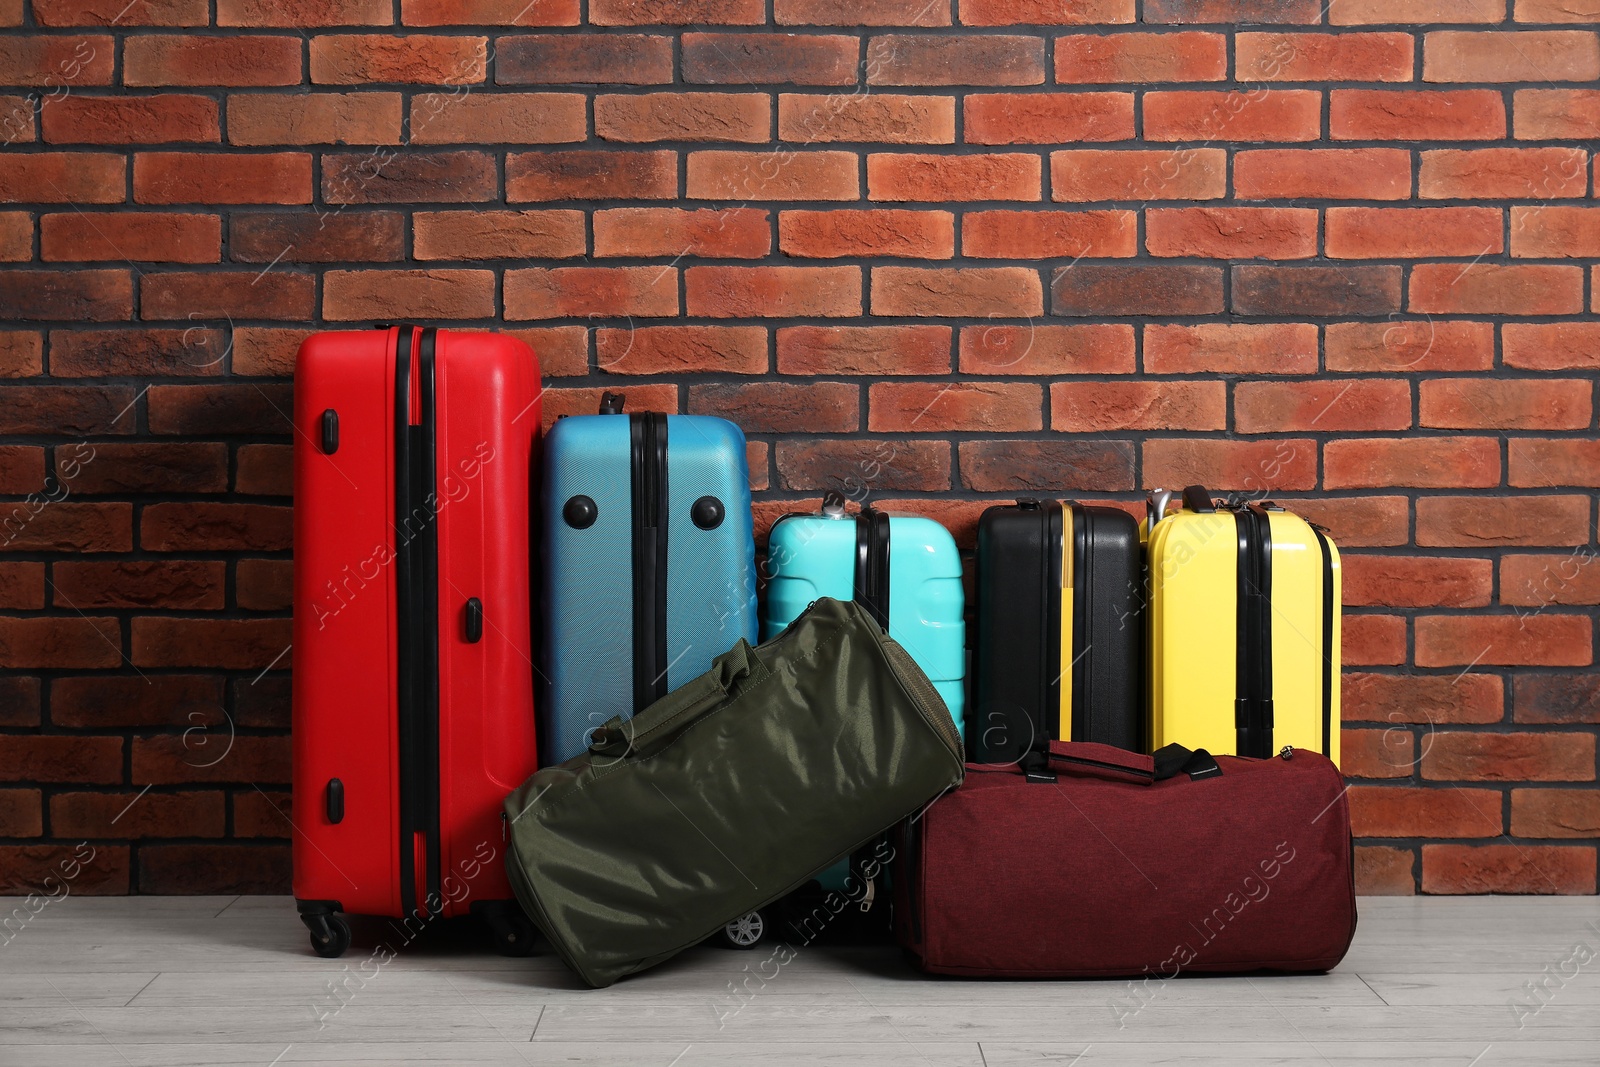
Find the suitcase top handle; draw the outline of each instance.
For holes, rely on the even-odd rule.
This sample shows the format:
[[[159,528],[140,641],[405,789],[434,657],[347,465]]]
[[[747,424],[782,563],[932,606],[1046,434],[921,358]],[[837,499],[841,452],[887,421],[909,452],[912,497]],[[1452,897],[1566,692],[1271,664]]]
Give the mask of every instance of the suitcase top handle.
[[[603,393],[598,410],[598,414],[605,415],[623,414],[625,395],[618,393],[613,393],[608,391]]]
[[[1207,489],[1200,485],[1194,485],[1184,488],[1182,496],[1183,510],[1201,513],[1214,513],[1216,508]]]

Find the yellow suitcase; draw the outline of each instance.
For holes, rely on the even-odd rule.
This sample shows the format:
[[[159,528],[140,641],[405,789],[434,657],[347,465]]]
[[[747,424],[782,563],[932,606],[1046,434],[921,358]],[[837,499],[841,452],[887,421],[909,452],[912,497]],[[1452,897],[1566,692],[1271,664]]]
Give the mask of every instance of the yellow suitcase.
[[[1286,745],[1310,749],[1339,762],[1341,576],[1338,549],[1324,531],[1272,503],[1215,505],[1203,486],[1184,489],[1181,509],[1166,510],[1171,494],[1153,493],[1146,528],[1151,603],[1148,610],[1152,749],[1173,743],[1217,753],[1268,757]]]

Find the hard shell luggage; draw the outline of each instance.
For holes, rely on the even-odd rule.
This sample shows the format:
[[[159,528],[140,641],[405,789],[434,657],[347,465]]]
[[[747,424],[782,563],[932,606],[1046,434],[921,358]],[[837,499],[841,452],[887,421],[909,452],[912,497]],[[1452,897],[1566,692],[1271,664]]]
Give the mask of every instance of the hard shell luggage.
[[[590,731],[617,715],[639,711],[709,669],[712,660],[742,639],[755,642],[757,626],[753,531],[744,436],[735,424],[716,417],[623,412],[623,396],[607,393],[599,415],[562,418],[547,433],[543,451],[541,619],[545,690],[541,699],[543,763],[558,763],[584,752]]]
[[[1092,741],[1143,753],[1148,743],[1143,689],[1144,601],[1140,545],[1136,520],[1117,508],[1022,499],[1016,505],[987,508],[978,522],[976,587],[977,627],[969,750],[976,763],[1005,763],[1050,740]]]
[[[502,335],[400,327],[312,335],[299,350],[295,386],[295,602],[293,664],[294,895],[317,952],[335,957],[349,945],[350,931],[339,911],[403,918],[408,931],[437,917],[483,911],[508,952],[529,950],[531,929],[516,910],[499,861],[504,842],[500,803],[537,765],[532,662],[529,543],[529,477],[540,424],[538,364],[526,344]]]
[[[1132,976],[1143,985],[1111,1000],[1113,1013],[1137,1012],[1167,981],[1183,973],[1327,970],[1342,960],[1354,935],[1356,920],[1350,823],[1344,781],[1329,759],[1297,748],[1282,758],[1255,760],[1168,748],[1148,757],[1097,744],[1052,742],[1034,767],[969,765],[963,785],[939,799],[899,837],[895,922],[900,942],[930,972],[971,976],[1031,978]]]
[[[857,601],[913,658],[937,689],[959,730],[964,725],[965,633],[961,558],[953,537],[938,522],[921,516],[888,514],[868,506],[849,517],[842,494],[829,492],[818,514],[788,514],[773,524],[767,551],[767,593],[762,622],[762,639],[774,638],[820,596]]]
[[[1338,549],[1324,531],[1271,502],[1216,505],[1202,486],[1184,489],[1181,510],[1164,511],[1167,493],[1152,498],[1148,551],[1150,586],[1150,683],[1153,745],[1176,744],[1263,758],[1288,745],[1318,751],[1337,764],[1340,754],[1341,571]]]
[[[511,840],[508,865],[518,897],[558,954],[591,986],[602,986],[664,960],[714,933],[730,920],[775,902],[826,866],[917,811],[963,777],[960,740],[938,694],[912,660],[858,604],[823,597],[774,640],[753,649],[742,640],[716,659],[709,670],[630,718],[619,715],[591,733],[586,750],[567,763],[539,771],[505,801]]]

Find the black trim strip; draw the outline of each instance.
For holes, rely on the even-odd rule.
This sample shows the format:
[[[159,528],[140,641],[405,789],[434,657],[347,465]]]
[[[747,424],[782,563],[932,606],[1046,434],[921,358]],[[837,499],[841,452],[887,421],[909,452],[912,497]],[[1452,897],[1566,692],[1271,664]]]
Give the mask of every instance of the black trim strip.
[[[418,374],[420,390],[420,424],[413,429],[420,440],[420,463],[415,472],[417,489],[427,516],[420,542],[418,583],[422,610],[421,621],[422,665],[424,671],[419,753],[422,776],[422,829],[426,837],[425,883],[430,912],[443,904],[441,881],[442,847],[440,828],[440,741],[439,560],[438,556],[436,355],[437,329],[425,328],[421,333],[418,349]]]
[[[422,666],[415,645],[415,626],[418,619],[410,522],[412,511],[413,464],[410,417],[411,352],[414,329],[404,325],[397,330],[394,352],[394,430],[395,512],[394,519],[397,622],[397,702],[400,886],[401,909],[407,917],[416,911],[416,890],[414,845],[417,819],[415,729],[418,676]]]
[[[1332,719],[1332,685],[1334,674],[1340,668],[1333,662],[1333,633],[1335,622],[1333,611],[1333,578],[1332,551],[1328,540],[1322,531],[1311,526],[1320,546],[1322,557],[1322,629],[1321,700],[1322,754],[1326,757],[1331,757]]]
[[[861,604],[884,632],[889,630],[890,596],[890,516],[867,505],[856,514],[856,552],[853,599]]]
[[[1261,508],[1253,505],[1233,511],[1238,535],[1236,669],[1236,746],[1238,755],[1265,758],[1273,754],[1273,698],[1271,620],[1271,541],[1269,517]]]
[[[665,515],[667,496],[667,417],[654,411],[629,415],[632,506],[633,622],[633,662],[635,714],[666,694],[668,665],[666,610],[666,584],[668,560],[667,525]]]

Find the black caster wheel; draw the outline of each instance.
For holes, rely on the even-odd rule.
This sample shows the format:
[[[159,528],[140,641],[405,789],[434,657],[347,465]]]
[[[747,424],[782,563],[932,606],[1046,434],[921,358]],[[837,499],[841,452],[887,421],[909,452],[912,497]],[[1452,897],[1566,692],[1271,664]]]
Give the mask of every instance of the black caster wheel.
[[[500,902],[488,902],[473,909],[481,916],[491,932],[497,953],[507,957],[524,957],[534,954],[536,930],[533,924],[517,905]]]
[[[743,950],[753,949],[767,938],[768,924],[762,911],[751,911],[725,924],[719,936],[726,947]]]
[[[307,914],[300,916],[310,932],[310,942],[315,954],[325,958],[339,958],[349,948],[352,938],[351,929],[347,920],[338,914]]]

